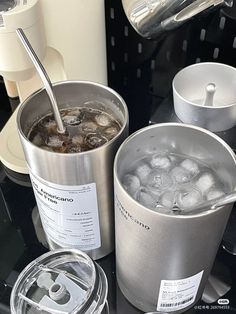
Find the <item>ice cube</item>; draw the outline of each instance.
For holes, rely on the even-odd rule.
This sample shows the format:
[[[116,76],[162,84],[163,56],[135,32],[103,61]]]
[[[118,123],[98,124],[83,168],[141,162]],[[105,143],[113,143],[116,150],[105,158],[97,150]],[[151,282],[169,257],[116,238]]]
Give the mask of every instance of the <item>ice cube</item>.
[[[189,185],[183,188],[176,192],[176,201],[177,207],[186,211],[189,209],[190,210],[192,210],[194,207],[195,206],[199,205],[203,200],[203,197],[201,191],[200,191],[193,185]]]
[[[81,135],[76,135],[72,137],[72,143],[76,145],[80,145],[83,144],[84,140],[83,136]]]
[[[98,125],[105,127],[110,125],[111,124],[111,120],[109,116],[105,114],[98,114],[100,115],[96,115],[95,119]]]
[[[193,176],[194,176],[199,173],[199,168],[196,162],[190,159],[185,159],[185,160],[181,162],[180,166],[191,173],[192,175]]]
[[[67,115],[63,117],[62,118],[62,119],[65,125],[79,125],[81,123],[81,119],[78,116],[74,115]]]
[[[173,209],[175,202],[176,194],[175,196],[176,192],[174,191],[167,191],[165,192],[160,196],[159,201],[160,204],[169,209]]]
[[[70,153],[78,153],[82,151],[81,147],[79,145],[76,145],[68,147],[67,151],[65,152]]]
[[[57,125],[55,120],[48,120],[50,121],[46,121],[43,125],[45,129],[46,128],[48,134],[49,132],[49,134],[57,132]]]
[[[150,175],[151,169],[148,164],[143,162],[144,163],[140,163],[137,167],[134,172],[135,172],[135,175],[137,175],[142,183],[145,184],[147,180],[149,173]]]
[[[155,208],[152,208],[155,212],[160,213],[171,215],[173,214],[173,213],[172,209],[170,209],[162,205],[158,204],[157,204]]]
[[[218,198],[226,194],[222,191],[218,189],[212,189],[208,191],[207,192],[206,196],[207,200],[213,200]]]
[[[172,186],[173,182],[171,178],[168,173],[165,172],[160,170],[153,170],[148,176],[147,181],[147,185],[150,190],[155,194],[157,193],[157,194],[161,192],[159,191],[164,191]]]
[[[32,142],[34,145],[39,146],[43,145],[44,143],[42,136],[40,134],[36,134],[33,139]]]
[[[156,204],[156,202],[152,195],[150,194],[145,190],[141,190],[138,194],[137,199],[138,202],[144,206],[151,209],[155,208]]]
[[[110,137],[108,138],[112,138],[115,137],[118,133],[118,129],[115,127],[110,127],[106,129],[105,128],[104,133],[108,136]]]
[[[86,135],[85,141],[89,146],[91,148],[96,148],[101,146],[107,142],[108,142],[108,139],[105,137],[99,134],[94,133],[90,133]]]
[[[80,116],[81,114],[81,109],[75,107],[74,109],[70,109],[69,113],[70,113],[71,116]]]
[[[88,132],[92,132],[96,131],[97,127],[97,125],[93,122],[82,122],[79,126],[79,127],[82,131],[87,133]]]
[[[150,165],[151,163],[152,168],[157,168],[166,169],[170,168],[171,164],[171,161],[167,156],[159,154],[157,154],[153,156],[152,157],[150,161]]]
[[[170,160],[172,164],[172,165],[176,163],[177,161],[178,160],[176,155],[174,154],[169,154],[168,157]]]
[[[62,141],[61,138],[57,135],[51,135],[53,136],[49,136],[47,140],[47,145],[50,147],[62,147],[63,143],[63,139]]]
[[[189,182],[192,176],[190,172],[183,168],[178,166],[177,166],[170,171],[170,175],[172,178],[174,182],[182,184],[183,183]]]
[[[201,192],[204,193],[211,188],[212,188],[215,183],[215,182],[214,178],[212,174],[208,172],[204,172],[198,179],[197,178],[196,185]]]
[[[134,175],[130,174],[126,174],[122,179],[122,183],[125,189],[130,195],[134,197],[140,187],[140,181],[138,177]]]

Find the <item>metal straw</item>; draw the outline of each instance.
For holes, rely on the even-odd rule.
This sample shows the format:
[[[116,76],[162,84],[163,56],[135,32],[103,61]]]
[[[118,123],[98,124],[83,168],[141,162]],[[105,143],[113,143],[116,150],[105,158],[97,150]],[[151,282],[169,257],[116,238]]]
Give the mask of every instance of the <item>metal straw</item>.
[[[58,107],[55,95],[52,88],[52,84],[48,76],[46,71],[43,66],[38,57],[33,49],[24,32],[21,28],[17,28],[16,32],[24,47],[35,67],[43,83],[47,93],[50,100],[51,105],[55,120],[57,125],[57,129],[59,133],[65,133],[65,128],[62,121]]]
[[[226,194],[215,199],[209,200],[194,207],[190,208],[185,212],[185,211],[183,208],[179,207],[174,208],[174,211],[185,214],[191,214],[207,210],[207,211],[211,210],[215,210],[220,207],[223,206],[236,202],[236,191],[233,191],[232,193]]]

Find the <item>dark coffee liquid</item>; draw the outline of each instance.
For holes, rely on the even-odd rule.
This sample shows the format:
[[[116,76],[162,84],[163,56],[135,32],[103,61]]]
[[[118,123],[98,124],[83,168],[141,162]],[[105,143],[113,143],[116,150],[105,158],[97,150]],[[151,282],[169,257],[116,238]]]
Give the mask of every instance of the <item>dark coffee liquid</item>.
[[[63,134],[58,133],[56,123],[53,114],[49,114],[34,123],[28,135],[30,141],[37,146],[47,150],[62,153],[76,153],[90,150],[102,146],[117,135],[121,128],[119,122],[105,112],[100,110],[82,107],[74,107],[61,110],[60,111],[63,122],[67,132]]]

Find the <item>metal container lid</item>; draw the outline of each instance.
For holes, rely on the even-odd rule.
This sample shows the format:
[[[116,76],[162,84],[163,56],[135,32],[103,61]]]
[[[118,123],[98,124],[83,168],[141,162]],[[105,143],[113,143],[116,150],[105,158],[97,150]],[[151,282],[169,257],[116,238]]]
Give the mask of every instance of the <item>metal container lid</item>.
[[[41,313],[53,313],[57,314],[68,313],[101,313],[106,301],[107,295],[107,282],[106,277],[102,269],[96,264],[84,253],[80,251],[71,249],[61,249],[46,253],[29,264],[20,274],[12,290],[10,303],[11,307],[11,313],[16,314]]]

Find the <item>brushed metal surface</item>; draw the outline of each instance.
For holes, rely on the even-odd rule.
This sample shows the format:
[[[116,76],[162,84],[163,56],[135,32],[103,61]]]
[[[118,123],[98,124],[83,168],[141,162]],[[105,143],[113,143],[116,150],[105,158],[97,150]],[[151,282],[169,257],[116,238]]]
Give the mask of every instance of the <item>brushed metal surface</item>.
[[[196,125],[207,129],[213,132],[219,132],[227,130],[234,127],[236,124],[236,94],[235,90],[236,72],[236,68],[221,63],[211,62],[203,62],[186,67],[178,72],[174,78],[172,86],[173,87],[174,107],[175,113],[182,122]],[[205,88],[210,83],[214,83],[216,90],[213,101],[213,106],[204,106],[205,92]]]
[[[100,147],[86,152],[66,154],[50,152],[40,148],[34,145],[27,139],[27,135],[34,121],[50,111],[50,106],[48,97],[44,89],[38,91],[29,97],[26,101],[22,103],[17,116],[17,124],[27,163],[32,173],[50,183],[65,185],[81,185],[96,182],[98,204],[101,239],[101,247],[97,249],[86,252],[94,259],[100,258],[108,254],[112,251],[114,246],[113,199],[113,162],[115,154],[119,146],[128,135],[128,113],[126,105],[124,101],[116,92],[109,88],[102,85],[90,82],[74,81],[56,83],[53,87],[60,108],[83,106],[86,101],[96,101],[95,107],[111,114],[119,120],[122,126],[121,130],[112,140]],[[59,246],[49,239],[49,245],[51,249],[55,249]]]
[[[178,27],[184,23],[200,13],[213,8],[223,5],[232,6],[233,2],[232,0],[191,0],[187,1],[177,0],[133,0],[122,0],[123,7],[127,17],[129,21],[136,31],[142,36],[149,39],[154,39],[163,34]]]
[[[117,152],[114,164],[115,214],[117,279],[120,288],[127,299],[135,306],[145,312],[156,311],[161,280],[175,280],[187,278],[203,271],[203,275],[194,304],[200,299],[209,275],[231,211],[232,205],[221,207],[215,211],[206,211],[189,215],[168,215],[152,211],[141,205],[127,194],[121,183],[122,176],[127,170],[130,162],[146,153],[155,152],[168,152],[174,151],[180,154],[185,154],[202,160],[215,170],[220,177],[224,178],[228,191],[234,191],[236,184],[236,160],[233,151],[223,140],[209,131],[193,126],[176,123],[164,123],[150,126],[138,131],[125,140]],[[185,311],[188,307],[182,310],[173,312],[178,313]]]

